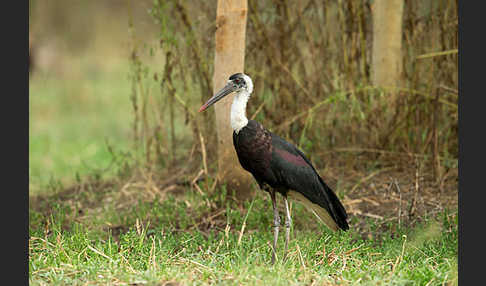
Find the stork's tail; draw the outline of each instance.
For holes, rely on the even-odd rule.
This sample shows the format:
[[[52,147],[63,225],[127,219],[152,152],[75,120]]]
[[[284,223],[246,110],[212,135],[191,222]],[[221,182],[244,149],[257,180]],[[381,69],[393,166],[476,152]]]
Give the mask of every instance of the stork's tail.
[[[320,179],[321,183],[323,186],[327,195],[329,208],[330,212],[324,207],[317,203],[313,202],[300,193],[295,191],[289,191],[288,195],[289,197],[302,203],[310,211],[329,228],[334,231],[337,231],[339,228],[345,231],[349,229],[349,226],[346,220],[347,218],[347,214],[342,204],[332,190]]]
[[[326,192],[329,196],[332,214],[331,214],[334,219],[339,227],[343,230],[345,231],[349,229],[349,226],[347,222],[347,216],[348,218],[346,211],[344,207],[336,195],[321,179],[321,183],[325,186],[326,190]],[[325,211],[325,209],[321,208],[322,209]]]

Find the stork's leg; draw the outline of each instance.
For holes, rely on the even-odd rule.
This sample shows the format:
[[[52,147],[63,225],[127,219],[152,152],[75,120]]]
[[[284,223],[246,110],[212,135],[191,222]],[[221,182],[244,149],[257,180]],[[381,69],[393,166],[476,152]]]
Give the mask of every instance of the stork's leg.
[[[287,259],[286,258],[288,247],[288,246],[290,235],[291,218],[290,214],[288,201],[287,196],[284,196],[285,209],[286,213],[285,225],[286,229],[286,237],[285,244],[284,255],[283,260]]]
[[[276,194],[274,190],[270,190],[270,194],[272,201],[273,210],[274,216],[274,237],[273,248],[272,259],[271,264],[274,264],[276,259],[276,250],[277,242],[279,231],[280,219],[277,207],[276,200]]]

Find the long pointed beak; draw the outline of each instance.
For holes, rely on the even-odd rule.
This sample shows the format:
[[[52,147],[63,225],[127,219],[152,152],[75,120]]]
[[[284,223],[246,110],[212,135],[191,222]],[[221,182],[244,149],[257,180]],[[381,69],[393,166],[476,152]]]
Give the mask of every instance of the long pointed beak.
[[[215,103],[220,100],[227,95],[236,90],[231,82],[229,82],[219,91],[212,97],[203,105],[200,107],[199,112],[201,112],[205,110],[209,107]]]

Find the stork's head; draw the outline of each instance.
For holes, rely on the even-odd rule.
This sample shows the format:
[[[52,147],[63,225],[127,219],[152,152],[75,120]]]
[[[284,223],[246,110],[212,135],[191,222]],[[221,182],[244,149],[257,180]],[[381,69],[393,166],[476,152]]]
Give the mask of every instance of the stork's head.
[[[230,76],[225,86],[206,102],[199,110],[199,112],[203,111],[227,95],[233,92],[246,92],[249,96],[253,90],[253,85],[252,81],[250,77],[242,73],[237,73]]]

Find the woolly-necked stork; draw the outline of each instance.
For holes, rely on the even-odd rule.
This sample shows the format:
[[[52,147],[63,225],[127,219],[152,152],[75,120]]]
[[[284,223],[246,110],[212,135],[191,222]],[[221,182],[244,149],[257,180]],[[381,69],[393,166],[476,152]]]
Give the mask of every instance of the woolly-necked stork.
[[[236,92],[231,108],[230,120],[233,131],[233,142],[241,166],[253,175],[261,189],[269,193],[271,197],[274,216],[274,235],[272,259],[272,265],[275,261],[276,255],[276,245],[279,231],[280,219],[276,202],[276,192],[280,193],[284,198],[286,217],[285,221],[286,231],[286,237],[284,255],[284,260],[288,248],[291,220],[287,196],[303,204],[334,232],[340,229],[345,231],[349,229],[347,221],[347,212],[333,191],[325,183],[304,153],[295,146],[264,128],[261,124],[253,120],[248,120],[246,116],[246,106],[254,87],[250,77],[242,73],[237,73],[230,76],[227,84],[200,108],[199,112],[203,111],[232,92]]]

